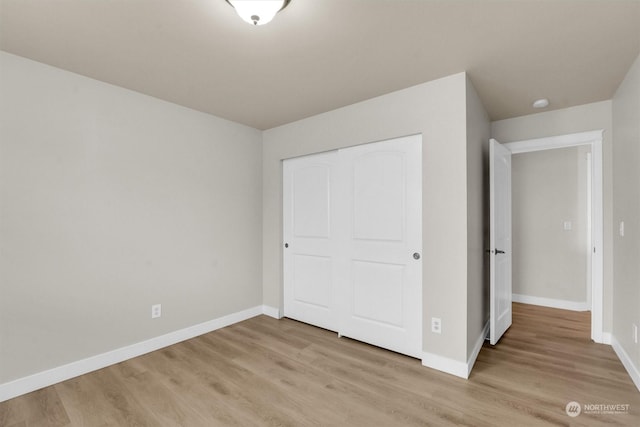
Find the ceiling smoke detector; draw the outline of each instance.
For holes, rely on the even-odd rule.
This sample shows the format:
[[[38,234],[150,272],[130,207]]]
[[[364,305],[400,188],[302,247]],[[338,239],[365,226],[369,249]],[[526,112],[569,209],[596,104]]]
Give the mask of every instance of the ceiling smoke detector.
[[[545,98],[541,98],[533,102],[532,107],[538,109],[545,108],[549,106],[549,100]]]

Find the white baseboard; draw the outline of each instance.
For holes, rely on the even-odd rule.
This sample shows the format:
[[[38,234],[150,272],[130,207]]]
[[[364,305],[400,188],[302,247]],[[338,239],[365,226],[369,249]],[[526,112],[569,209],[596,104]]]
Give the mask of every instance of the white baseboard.
[[[488,320],[485,324],[481,333],[476,340],[473,350],[466,363],[431,353],[424,352],[422,356],[422,364],[423,366],[438,370],[461,378],[468,379],[481,349],[489,332],[490,324]]]
[[[282,318],[281,313],[280,315],[280,310],[277,308],[265,305],[263,305],[262,308],[262,314],[266,315],[273,318],[278,319]]]
[[[456,360],[426,352],[422,356],[422,365],[434,369],[466,379],[468,379],[484,342],[489,332],[490,325],[488,321],[485,325],[481,334],[476,341],[474,348],[466,364]],[[602,343],[611,345],[628,372],[637,388],[640,390],[640,370],[635,366],[630,358],[612,334],[608,333],[602,333]]]
[[[481,334],[477,339],[475,345],[471,354],[467,362],[467,374],[466,378],[469,378],[470,374],[481,349],[489,333],[490,324],[488,319],[481,333]]]
[[[631,359],[622,346],[613,335],[611,338],[612,343],[612,347],[625,368],[630,376],[637,389],[640,391],[640,367],[636,366]]]
[[[438,370],[455,376],[466,379],[468,378],[468,368],[467,363],[431,353],[424,352],[422,356],[422,364],[423,366]]]
[[[517,294],[512,294],[512,301],[519,303],[543,306],[552,308],[556,308],[574,311],[589,311],[590,309],[586,301],[580,302],[557,299],[539,297]]]
[[[74,362],[12,381],[0,385],[0,402],[82,375],[136,357],[198,336],[262,314],[266,310],[262,305],[251,308],[202,323],[134,344]]]

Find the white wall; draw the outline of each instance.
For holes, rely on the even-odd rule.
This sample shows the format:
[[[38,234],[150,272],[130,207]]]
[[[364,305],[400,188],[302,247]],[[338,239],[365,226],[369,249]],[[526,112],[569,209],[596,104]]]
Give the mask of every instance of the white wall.
[[[640,345],[632,341],[632,325],[640,326],[640,143],[640,57],[638,57],[613,98],[614,160],[614,228],[616,232],[614,239],[614,271],[613,332],[614,338],[621,346],[627,356],[628,370],[634,374],[636,385],[640,390]],[[621,220],[625,223],[624,237],[619,235],[618,229]]]
[[[512,159],[513,265],[513,293],[526,296],[582,303],[586,310],[587,302],[587,271],[589,252],[588,232],[587,173],[587,157],[588,147],[570,147],[560,149],[514,154]],[[567,221],[571,223],[571,230],[566,230],[563,224]]]
[[[466,120],[467,142],[467,259],[468,263],[467,276],[467,361],[471,357],[478,345],[484,343],[483,329],[488,321],[489,315],[489,257],[484,254],[489,240],[489,216],[488,155],[490,132],[490,122],[486,111],[470,80],[467,80],[466,93],[467,103]]]
[[[261,133],[256,130],[5,53],[0,53],[0,265],[0,384],[261,304]],[[160,319],[150,320],[150,305],[161,302],[164,311]]]
[[[603,323],[604,332],[611,332],[612,328],[613,272],[613,229],[612,225],[613,187],[612,146],[613,142],[612,127],[612,101],[603,101],[565,109],[544,112],[532,115],[492,122],[491,127],[492,137],[503,143],[515,141],[604,129],[603,150],[603,164],[604,244]]]
[[[467,282],[467,201],[466,74],[460,73],[269,130],[263,133],[263,278],[265,304],[282,309],[282,159],[413,134],[423,134],[423,275],[424,351],[459,361],[467,361],[467,309],[466,304]],[[442,335],[432,334],[428,320],[433,316],[442,318]]]

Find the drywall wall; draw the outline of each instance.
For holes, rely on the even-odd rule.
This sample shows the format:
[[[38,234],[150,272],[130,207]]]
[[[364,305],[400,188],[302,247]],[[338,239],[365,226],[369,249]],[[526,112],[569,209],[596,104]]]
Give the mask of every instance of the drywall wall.
[[[640,153],[640,57],[638,57],[613,97],[614,159],[614,228],[616,232],[614,239],[614,293],[613,310],[614,314],[613,331],[614,338],[621,345],[635,369],[635,384],[640,389],[640,345],[632,340],[632,325],[640,326]],[[619,234],[619,224],[624,221],[624,237]]]
[[[571,147],[558,149],[516,154],[512,158],[512,222],[513,244],[513,293],[526,296],[583,303],[586,310],[587,296],[587,275],[589,251],[588,212],[587,153],[590,147]]]
[[[466,298],[467,288],[467,253],[466,102],[466,74],[460,73],[309,118],[265,131],[263,137],[263,263],[264,304],[275,307],[282,308],[282,179],[281,164],[283,159],[412,134],[423,134],[423,325],[424,351],[461,362],[466,362],[467,332]],[[442,334],[432,334],[428,320],[433,316],[442,318]]]
[[[603,150],[603,209],[604,225],[603,236],[604,240],[603,307],[603,327],[605,332],[612,332],[613,264],[612,241],[613,235],[612,223],[613,191],[612,146],[613,142],[612,129],[612,104],[610,100],[575,107],[545,112],[532,115],[492,122],[491,127],[492,137],[503,143],[509,142],[604,129]]]
[[[489,242],[489,219],[488,152],[490,132],[490,122],[486,111],[471,81],[467,78],[466,91],[467,171],[467,259],[468,263],[467,276],[467,361],[476,349],[477,344],[483,342],[483,329],[488,321],[489,311],[489,258],[485,254],[485,242]]]
[[[0,52],[0,313],[0,384],[261,304],[261,133],[257,130],[12,55]],[[161,302],[162,318],[151,320],[150,306]]]

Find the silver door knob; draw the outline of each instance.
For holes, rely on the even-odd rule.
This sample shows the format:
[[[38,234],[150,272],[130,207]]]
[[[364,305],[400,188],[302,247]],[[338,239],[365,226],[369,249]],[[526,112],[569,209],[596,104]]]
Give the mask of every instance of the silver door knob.
[[[421,257],[419,253],[415,252],[413,255],[413,258],[416,260],[420,259],[420,257]]]

